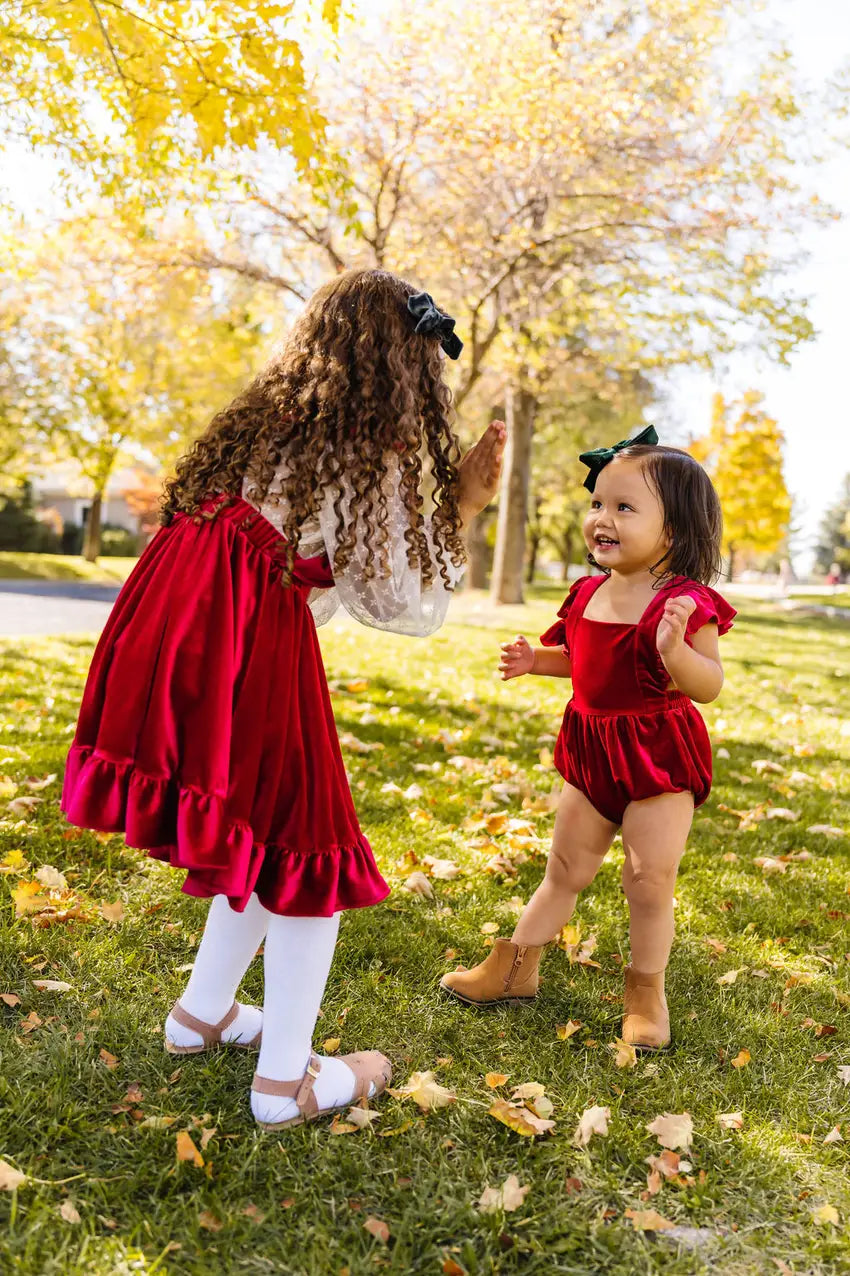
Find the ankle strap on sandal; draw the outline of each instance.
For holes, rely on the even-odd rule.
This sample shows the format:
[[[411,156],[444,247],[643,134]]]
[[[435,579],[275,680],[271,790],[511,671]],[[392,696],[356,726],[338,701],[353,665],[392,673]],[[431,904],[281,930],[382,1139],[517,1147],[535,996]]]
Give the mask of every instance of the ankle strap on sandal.
[[[222,1032],[231,1024],[238,1014],[239,1008],[238,1003],[234,1002],[230,1009],[218,1023],[213,1025],[200,1020],[185,1010],[178,1001],[173,1006],[170,1013],[173,1019],[182,1026],[201,1035],[205,1047],[215,1044],[220,1040]]]
[[[263,1077],[255,1072],[251,1090],[276,1097],[293,1098],[302,1115],[311,1115],[318,1111],[318,1104],[313,1091],[314,1083],[321,1070],[321,1062],[317,1056],[312,1054],[302,1079],[290,1081],[279,1081]]]

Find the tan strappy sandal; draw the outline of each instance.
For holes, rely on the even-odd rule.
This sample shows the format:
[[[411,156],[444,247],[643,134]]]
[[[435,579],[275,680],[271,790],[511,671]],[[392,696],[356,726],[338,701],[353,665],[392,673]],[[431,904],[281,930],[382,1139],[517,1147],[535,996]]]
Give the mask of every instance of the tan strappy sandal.
[[[321,1109],[312,1090],[322,1066],[320,1059],[312,1055],[304,1075],[300,1080],[281,1082],[262,1077],[255,1073],[252,1084],[252,1090],[264,1094],[294,1099],[300,1115],[278,1123],[256,1122],[263,1130],[276,1130],[294,1126],[349,1108],[363,1097],[375,1098],[385,1090],[392,1077],[392,1068],[389,1060],[376,1050],[338,1056],[353,1071],[356,1081],[355,1090],[350,1100],[343,1104]],[[370,1096],[369,1089],[375,1084],[375,1094]]]
[[[208,1024],[185,1011],[178,1000],[171,1009],[170,1015],[182,1026],[199,1034],[204,1044],[188,1046],[176,1046],[165,1037],[165,1048],[168,1053],[175,1055],[186,1055],[198,1053],[218,1044],[230,1045],[243,1049],[259,1047],[262,1035],[262,1029],[251,1039],[247,1041],[238,1040],[222,1042],[222,1033],[235,1019],[239,1010],[239,1003],[235,1002],[225,1016],[215,1025]]]

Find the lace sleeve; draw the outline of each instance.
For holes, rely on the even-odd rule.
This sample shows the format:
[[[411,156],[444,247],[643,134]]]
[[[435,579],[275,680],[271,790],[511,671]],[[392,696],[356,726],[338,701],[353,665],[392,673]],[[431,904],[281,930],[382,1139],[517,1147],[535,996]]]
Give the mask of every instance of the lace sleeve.
[[[407,545],[404,535],[408,525],[408,516],[399,491],[400,470],[397,465],[389,474],[390,490],[388,494],[389,577],[364,579],[364,568],[373,556],[373,550],[367,542],[365,530],[358,526],[354,553],[347,567],[340,573],[334,572],[336,591],[345,610],[355,619],[367,626],[412,636],[426,636],[437,630],[445,620],[453,589],[463,575],[463,568],[456,568],[448,561],[449,586],[443,581],[435,555],[430,520],[425,519],[425,532],[434,568],[434,578],[430,587],[423,590],[419,568],[411,568],[407,560]],[[334,491],[328,491],[319,510],[319,522],[323,533],[325,548],[333,567],[335,554],[337,517],[334,508]],[[343,486],[342,513],[346,528],[351,525],[350,501],[352,490]]]

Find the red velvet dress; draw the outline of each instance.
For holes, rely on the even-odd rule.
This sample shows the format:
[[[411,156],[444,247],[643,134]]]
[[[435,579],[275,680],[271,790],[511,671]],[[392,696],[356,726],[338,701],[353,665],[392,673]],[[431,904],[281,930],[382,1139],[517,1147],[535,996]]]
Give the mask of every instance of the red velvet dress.
[[[65,772],[62,807],[71,824],[125,835],[128,844],[187,871],[183,891],[201,897],[224,893],[238,912],[244,909],[252,892],[274,914],[321,916],[376,903],[390,893],[358,824],[341,754],[315,627],[307,601],[311,588],[334,585],[326,557],[297,560],[292,587],[280,587],[280,553],[284,541],[270,523],[242,499],[213,498],[197,516],[180,515],[157,533],[119,594],[94,655]]]
[[[628,803],[669,792],[691,791],[698,807],[709,795],[712,777],[712,752],[704,720],[688,696],[666,689],[671,679],[656,648],[656,632],[667,599],[688,594],[697,604],[687,623],[685,642],[706,623],[717,622],[719,634],[727,633],[736,613],[716,591],[682,577],[657,592],[637,624],[595,621],[583,615],[590,599],[607,576],[585,577],[574,585],[558,613],[560,619],[539,639],[544,646],[562,646],[571,661],[573,696],[567,706],[555,750],[555,765],[565,780],[580,790],[604,817],[619,825]]]

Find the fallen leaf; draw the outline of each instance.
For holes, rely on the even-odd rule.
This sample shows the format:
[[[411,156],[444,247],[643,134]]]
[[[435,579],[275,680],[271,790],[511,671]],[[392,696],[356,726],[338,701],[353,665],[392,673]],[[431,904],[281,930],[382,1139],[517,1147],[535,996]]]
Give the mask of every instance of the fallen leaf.
[[[412,1098],[423,1111],[430,1111],[444,1107],[456,1101],[456,1095],[438,1083],[433,1071],[413,1072],[405,1086],[395,1089],[389,1089],[389,1093],[400,1099]]]
[[[99,1052],[99,1058],[110,1070],[116,1068],[118,1065],[118,1059],[113,1054],[102,1048]]]
[[[430,882],[425,874],[422,871],[418,870],[410,874],[404,883],[404,889],[414,894],[430,899],[434,897],[434,892]]]
[[[33,811],[42,802],[41,798],[23,796],[14,799],[8,803],[7,809],[10,813],[18,815],[26,815]]]
[[[72,990],[72,986],[68,983],[60,980],[45,979],[43,980],[33,980],[34,987],[45,991],[66,992]]]
[[[739,975],[746,971],[748,967],[744,967],[736,969],[729,970],[717,979],[717,983],[723,985],[731,985],[735,983]]]
[[[731,1066],[738,1069],[748,1065],[751,1060],[751,1053],[745,1048],[740,1050],[737,1056],[730,1061]]]
[[[12,1007],[20,1004],[21,1000],[18,995],[9,993],[0,994],[0,998],[7,1006]]]
[[[831,1144],[844,1141],[841,1133],[840,1126],[835,1125],[825,1137],[823,1141],[824,1144]]]
[[[43,790],[51,784],[57,779],[57,774],[53,773],[39,779],[32,777],[27,777],[23,782],[27,788],[34,792]]]
[[[218,1129],[215,1127],[211,1127],[203,1129],[200,1142],[201,1151],[205,1151],[209,1143],[216,1134]]]
[[[349,1111],[347,1115],[347,1120],[359,1129],[371,1128],[373,1122],[381,1119],[381,1113],[359,1106],[354,1106]]]
[[[81,1217],[77,1209],[68,1198],[60,1205],[59,1213],[64,1220],[72,1224],[76,1224],[81,1222]]]
[[[576,1146],[587,1147],[594,1135],[606,1136],[608,1132],[608,1122],[610,1118],[610,1108],[601,1106],[593,1106],[583,1111],[573,1137],[573,1142]]]
[[[838,1076],[844,1085],[850,1085],[850,1065],[839,1065],[837,1068]]]
[[[615,1064],[617,1068],[627,1068],[635,1067],[638,1062],[638,1058],[636,1049],[634,1045],[627,1043],[622,1038],[616,1038],[614,1043],[609,1043],[609,1049],[613,1051],[615,1055]]]
[[[781,860],[771,857],[756,857],[753,862],[765,872],[785,873],[787,870],[787,864]]]
[[[626,1209],[625,1217],[631,1219],[634,1230],[639,1231],[659,1231],[673,1228],[675,1224],[664,1218],[654,1210],[638,1210]]]
[[[241,1209],[240,1213],[251,1221],[259,1224],[263,1222],[266,1216],[259,1209],[255,1204],[250,1203]]]
[[[464,1268],[450,1258],[446,1258],[442,1265],[443,1276],[467,1276]]]
[[[499,1211],[512,1212],[522,1205],[526,1196],[530,1189],[530,1185],[521,1186],[516,1175],[510,1175],[500,1188],[486,1187],[478,1202],[478,1209],[485,1213],[494,1213]]]
[[[24,872],[29,868],[29,864],[22,852],[18,849],[14,849],[5,856],[0,862],[0,874],[20,874]]]
[[[198,1216],[198,1222],[200,1227],[215,1232],[221,1231],[223,1224],[210,1210],[204,1210]]]
[[[744,1122],[743,1112],[737,1111],[718,1115],[717,1119],[723,1129],[742,1129]]]
[[[328,1129],[329,1134],[335,1136],[353,1134],[357,1132],[358,1126],[351,1122],[347,1122],[342,1119],[341,1114],[337,1111]]]
[[[341,1039],[337,1037],[329,1037],[323,1042],[322,1047],[323,1052],[328,1055],[334,1055],[338,1050],[341,1043]]]
[[[27,1182],[27,1176],[17,1170],[5,1161],[0,1160],[0,1190],[7,1191],[13,1191],[22,1186]]]
[[[645,1127],[648,1132],[655,1135],[661,1145],[667,1148],[689,1150],[692,1144],[693,1132],[693,1123],[689,1112],[679,1114],[672,1114],[666,1113],[657,1117]]]
[[[498,922],[491,921],[483,924],[480,928],[482,934],[489,935],[493,935],[498,934],[500,927]]]
[[[504,1074],[492,1072],[488,1072],[484,1078],[485,1084],[491,1089],[496,1088],[504,1084],[508,1079],[509,1074]]]
[[[487,816],[485,820],[486,831],[492,835],[497,835],[505,831],[508,825],[509,817],[508,812],[499,812]]]
[[[550,1131],[554,1128],[555,1122],[539,1117],[521,1104],[514,1104],[500,1098],[488,1109],[488,1114],[521,1136],[532,1138]]]
[[[567,1040],[580,1030],[582,1026],[581,1021],[575,1021],[571,1020],[565,1025],[558,1025],[556,1028],[556,1034],[559,1040]]]
[[[530,1082],[522,1084],[513,1088],[512,1093],[513,1100],[537,1099],[545,1094],[545,1087],[539,1083]]]
[[[390,1230],[388,1226],[384,1221],[374,1217],[370,1217],[363,1223],[363,1228],[375,1238],[385,1244],[388,1243],[390,1236]]]
[[[198,1167],[203,1167],[204,1163],[204,1159],[187,1131],[179,1131],[176,1136],[176,1156],[178,1161],[189,1161]]]
[[[145,1118],[139,1124],[139,1128],[154,1129],[166,1129],[176,1123],[178,1117],[165,1115],[153,1115]]]
[[[41,910],[48,902],[47,897],[43,892],[41,884],[35,881],[22,883],[11,892],[14,904],[16,919]]]
[[[20,1031],[26,1035],[34,1031],[42,1025],[43,1021],[35,1011],[31,1011],[27,1017],[20,1022]]]
[[[49,890],[61,893],[68,889],[68,884],[64,875],[52,865],[42,865],[35,874],[35,879],[42,885]]]
[[[813,1211],[813,1220],[820,1225],[831,1225],[838,1226],[840,1219],[839,1214],[836,1208],[830,1204],[824,1204]]]
[[[101,916],[106,920],[112,922],[117,923],[123,920],[124,916],[124,907],[122,902],[119,900],[112,903],[101,902],[100,907]]]
[[[845,831],[841,828],[825,824],[815,824],[807,827],[806,831],[810,833],[818,834],[832,838],[845,836]]]
[[[446,859],[437,859],[431,856],[427,856],[423,858],[422,862],[430,871],[432,877],[439,880],[452,880],[462,874],[462,870],[454,861]]]
[[[780,820],[789,822],[793,822],[799,819],[799,812],[794,811],[787,808],[775,807],[768,807],[766,811],[766,818],[769,820]]]
[[[567,1195],[576,1194],[582,1190],[583,1184],[581,1180],[575,1177],[567,1177],[565,1181],[565,1188]]]

